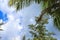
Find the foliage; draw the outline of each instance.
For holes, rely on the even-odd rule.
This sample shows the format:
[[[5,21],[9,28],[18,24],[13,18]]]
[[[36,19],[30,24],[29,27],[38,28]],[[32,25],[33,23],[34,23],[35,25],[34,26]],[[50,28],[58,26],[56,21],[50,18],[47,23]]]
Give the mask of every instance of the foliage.
[[[60,0],[10,0],[9,2],[9,6],[15,6],[16,8],[16,10],[18,10],[30,5],[32,2],[38,3],[38,4],[42,3],[43,7],[42,6],[43,9],[40,16],[37,21],[38,24],[39,20],[40,22],[45,13],[49,14],[49,16],[50,14],[53,20],[54,25],[60,30]]]
[[[26,40],[26,39],[25,35],[24,35],[22,40]]]
[[[36,25],[32,25],[34,24],[30,25],[31,31],[30,32],[33,36],[34,37],[33,40],[57,40],[51,36],[52,34],[47,31],[45,26],[46,22],[49,23],[47,22],[48,20],[43,18],[44,14],[49,14],[46,16],[50,15],[52,17],[54,25],[60,30],[60,0],[10,0],[9,2],[9,6],[15,6],[16,8],[16,10],[18,10],[30,5],[32,2],[38,3],[38,4],[42,3],[43,6],[42,7],[43,11],[42,9],[41,14],[36,20]],[[29,38],[29,40],[30,40],[30,39]]]
[[[46,25],[48,23],[48,19],[46,18],[43,19],[38,23],[34,25],[33,24],[29,25],[30,29],[31,29],[30,32],[33,36],[33,40],[58,40],[51,35],[56,35],[54,33],[50,32],[47,30],[46,29],[45,23]]]

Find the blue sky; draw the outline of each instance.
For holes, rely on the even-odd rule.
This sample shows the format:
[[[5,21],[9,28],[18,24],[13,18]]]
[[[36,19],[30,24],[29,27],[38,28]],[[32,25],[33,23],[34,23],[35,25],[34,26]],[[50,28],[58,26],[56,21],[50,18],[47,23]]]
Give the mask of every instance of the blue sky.
[[[30,36],[26,34],[30,33],[26,30],[30,30],[28,28],[28,25],[33,23],[34,24],[35,23],[34,18],[35,20],[35,16],[39,16],[39,15],[41,11],[41,7],[37,4],[34,3],[32,4],[28,7],[22,8],[24,9],[17,11],[19,12],[15,12],[15,8],[13,7],[9,7],[8,4],[8,0],[0,0],[0,20],[1,18],[3,22],[5,22],[4,26],[3,24],[2,27],[4,31],[0,32],[0,36],[3,38],[0,40],[22,40],[22,37],[24,34],[27,35],[28,38]],[[54,27],[53,22],[52,24],[52,19],[49,19],[49,23],[50,24],[46,25],[48,30],[52,32],[55,32],[56,33],[55,37],[59,38],[57,39],[59,40],[60,36],[60,34],[59,36],[60,32],[55,28]]]
[[[7,21],[8,20],[7,15],[8,14],[2,13],[4,12],[0,10],[0,20]]]

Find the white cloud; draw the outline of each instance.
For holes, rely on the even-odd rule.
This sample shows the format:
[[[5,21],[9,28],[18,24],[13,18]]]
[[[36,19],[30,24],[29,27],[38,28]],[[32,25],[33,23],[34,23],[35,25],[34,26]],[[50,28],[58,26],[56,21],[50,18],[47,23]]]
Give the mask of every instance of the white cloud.
[[[15,39],[15,40],[19,40],[22,35],[26,34],[26,31],[28,31],[27,28],[25,26],[29,25],[30,23],[33,23],[33,19],[36,15],[38,15],[40,11],[39,8],[37,6],[39,5],[36,4],[36,5],[35,4],[33,4],[32,6],[28,7],[27,8],[19,11],[16,14],[15,9],[13,7],[10,8],[10,7],[7,5],[8,0],[3,0],[3,1],[2,0],[0,1],[0,9],[5,12],[4,13],[6,13],[8,18],[8,20],[7,23],[4,24],[4,25],[2,25],[2,28],[5,30],[3,32],[4,32],[4,35],[3,36],[6,36],[9,40],[14,40]],[[19,24],[19,23],[22,23],[22,25]],[[20,18],[22,16],[23,18]],[[19,33],[22,32],[22,34]],[[33,6],[33,5],[35,5],[35,6]],[[19,37],[18,35],[20,35]],[[34,7],[36,7],[34,8]],[[37,6],[36,5],[37,5]],[[32,10],[33,9],[33,10]],[[38,13],[38,14],[37,14]],[[33,18],[32,17],[33,17]],[[31,19],[32,18],[32,19]],[[22,30],[23,29],[23,30]],[[16,39],[15,38],[16,38]]]
[[[1,18],[0,23],[3,23],[3,20]]]
[[[8,20],[6,24],[5,22],[5,24],[1,26],[4,31],[0,32],[0,34],[5,34],[3,35],[2,35],[2,39],[5,35],[6,36],[8,37],[6,38],[10,40],[12,37],[17,39],[14,40],[19,40],[19,38],[18,33],[22,31],[20,30],[23,29],[22,25],[18,24],[20,23],[20,18],[17,18],[20,16],[16,16],[19,14],[16,15],[16,13],[13,13],[14,9],[12,6],[12,8],[8,7],[7,2],[9,0],[0,0],[0,8],[3,12],[7,14]],[[3,21],[1,20],[0,20],[1,23]],[[5,39],[4,38],[4,40],[5,40]]]
[[[21,37],[19,36],[15,36],[14,38],[13,36],[11,40],[21,40]]]
[[[13,36],[13,37],[19,34],[18,33],[19,31],[20,33],[23,28],[23,26],[18,24],[20,23],[19,18],[17,19],[11,14],[12,15],[8,14],[8,22],[1,26],[2,27],[4,31],[2,32],[4,32],[6,37],[6,34],[9,40],[10,36],[12,38],[11,36]],[[16,37],[16,39],[17,39],[17,38]]]
[[[10,21],[14,20],[14,16],[9,14],[8,17],[8,18]]]

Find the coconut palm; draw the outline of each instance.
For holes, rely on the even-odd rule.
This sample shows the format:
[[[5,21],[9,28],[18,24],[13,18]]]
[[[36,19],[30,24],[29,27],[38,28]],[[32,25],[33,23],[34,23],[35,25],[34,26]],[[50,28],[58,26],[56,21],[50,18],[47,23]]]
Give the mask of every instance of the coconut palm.
[[[59,14],[60,13],[60,0],[11,0],[9,1],[9,6],[14,6],[18,12],[19,9],[21,9],[30,5],[33,1],[34,3],[41,4],[42,5],[42,10],[41,13],[39,17],[37,17],[37,19],[36,19],[36,25],[30,25],[30,29],[34,31],[30,31],[32,35],[33,34],[34,37],[33,40],[57,40],[51,36],[51,34],[48,32],[46,36],[46,29],[44,25],[46,23],[47,20],[44,19],[44,17],[43,17],[46,14],[47,16],[50,15],[53,20],[54,25],[60,30],[60,18],[59,17],[60,17],[60,14]],[[37,36],[37,33],[38,33],[38,36]],[[37,25],[37,27],[36,26]],[[35,33],[35,32],[37,32]],[[45,34],[43,35],[43,34]],[[48,34],[50,34],[48,35]],[[47,37],[47,36],[49,36]],[[37,24],[38,24],[38,25]],[[42,35],[42,36],[41,35]],[[41,38],[40,37],[41,37]]]
[[[60,17],[59,19],[60,15],[59,12],[60,14],[60,0],[10,0],[9,2],[9,6],[13,6],[17,9],[15,10],[18,10],[30,5],[32,2],[40,4],[41,3],[42,3],[43,9],[40,16],[37,21],[37,24],[40,20],[41,22],[41,20],[44,15],[44,14],[48,14],[52,17],[54,25],[60,30]]]
[[[44,25],[48,23],[48,20],[45,19],[44,18],[41,22],[36,25],[33,24],[29,25],[30,29],[31,29],[30,32],[32,35],[32,39],[35,40],[58,40],[55,38],[51,36],[56,34],[53,33],[51,32],[48,32],[48,30],[46,30],[46,26]]]

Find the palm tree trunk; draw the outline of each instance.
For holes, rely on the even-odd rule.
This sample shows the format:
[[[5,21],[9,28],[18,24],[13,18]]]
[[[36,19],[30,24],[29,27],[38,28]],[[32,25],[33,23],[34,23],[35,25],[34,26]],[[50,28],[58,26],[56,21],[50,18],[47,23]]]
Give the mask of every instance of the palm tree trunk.
[[[55,3],[57,4],[53,4],[53,5],[49,7],[44,9],[45,10],[42,10],[41,14],[37,21],[37,23],[41,21],[43,16],[46,12],[49,13],[53,10],[50,10],[54,8],[60,7],[60,3]]]

